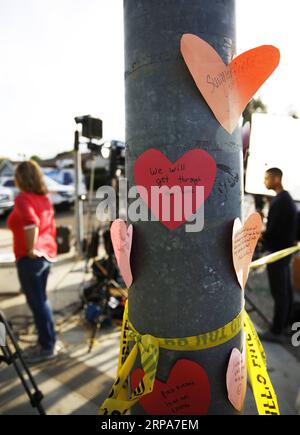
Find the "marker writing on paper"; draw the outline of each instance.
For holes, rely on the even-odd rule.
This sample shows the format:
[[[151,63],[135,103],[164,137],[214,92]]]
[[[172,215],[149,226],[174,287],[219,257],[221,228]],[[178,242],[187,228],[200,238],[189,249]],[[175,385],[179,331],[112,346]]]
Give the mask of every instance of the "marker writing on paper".
[[[229,89],[233,88],[233,83],[232,79],[233,79],[231,70],[229,67],[215,76],[211,76],[209,73],[207,76],[207,83],[212,86],[212,88],[211,93],[212,93],[217,89],[222,86],[228,85]]]

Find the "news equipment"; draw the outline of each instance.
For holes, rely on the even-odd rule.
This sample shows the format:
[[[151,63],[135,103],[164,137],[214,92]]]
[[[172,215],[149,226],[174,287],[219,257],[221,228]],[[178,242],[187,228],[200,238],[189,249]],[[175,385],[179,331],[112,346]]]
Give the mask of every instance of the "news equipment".
[[[102,139],[103,131],[103,124],[101,119],[91,117],[90,115],[85,115],[87,116],[83,116],[75,117],[75,122],[78,124],[82,124],[82,136],[91,140],[92,139]]]
[[[6,335],[6,346],[0,346],[2,354],[0,357],[0,366],[2,362],[8,365],[8,366],[12,364],[19,378],[30,401],[31,406],[36,409],[40,415],[47,415],[41,403],[44,397],[42,393],[39,389],[23,357],[22,352],[18,344],[10,325],[2,311],[0,311],[0,322],[4,323]]]
[[[80,135],[79,131],[75,131],[74,143],[75,183],[75,211],[76,233],[76,247],[78,255],[82,256],[86,249],[87,244],[84,240],[83,221],[83,205],[82,198],[79,191],[79,186],[81,178],[81,172],[82,170],[81,165],[80,142]],[[88,148],[94,152],[98,150],[101,151],[101,146],[92,142],[93,139],[98,140],[102,139],[103,131],[103,124],[101,119],[91,117],[89,114],[88,115],[75,117],[76,124],[81,124],[82,126],[81,136],[85,138],[89,139]]]
[[[124,282],[121,277],[115,260],[111,243],[109,229],[103,233],[103,238],[106,255],[104,258],[94,261],[92,267],[94,278],[94,283],[83,290],[82,300],[84,309],[85,318],[92,327],[92,333],[89,342],[89,347],[88,352],[91,352],[95,342],[97,333],[103,325],[110,326],[114,318],[121,321],[123,317],[124,308],[128,293]]]
[[[58,250],[58,254],[62,254],[70,252],[71,248],[71,227],[69,226],[58,226],[56,229],[56,239]]]

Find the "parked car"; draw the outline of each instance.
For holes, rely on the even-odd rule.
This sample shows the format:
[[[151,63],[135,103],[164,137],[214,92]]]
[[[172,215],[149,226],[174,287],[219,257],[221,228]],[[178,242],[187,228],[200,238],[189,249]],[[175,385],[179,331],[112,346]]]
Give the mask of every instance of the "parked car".
[[[6,177],[1,177],[0,182],[0,186],[3,188],[9,189],[12,193],[13,195],[14,200],[15,198],[19,192],[20,191],[16,188],[14,178],[10,176],[4,176]]]
[[[75,198],[75,190],[74,186],[70,185],[62,185],[46,175],[44,175],[44,179],[49,192],[50,198],[54,206],[60,207],[65,206],[63,207],[68,208],[74,204]]]
[[[57,168],[43,167],[42,170],[44,174],[52,179],[57,182],[65,186],[73,186],[73,187],[75,191],[75,170],[72,168],[63,168],[61,169]],[[79,187],[79,194],[84,197],[87,195],[87,191],[84,174],[81,174],[81,181]]]
[[[48,176],[44,175],[44,180],[49,192],[49,197],[54,206],[61,207],[70,207],[74,203],[75,199],[75,191],[73,186],[66,186],[56,182]],[[0,185],[11,190],[14,198],[19,194],[19,189],[16,187],[15,182],[13,177],[2,177],[0,180]]]
[[[6,213],[11,210],[14,204],[14,195],[11,189],[10,189],[0,186],[0,216]]]

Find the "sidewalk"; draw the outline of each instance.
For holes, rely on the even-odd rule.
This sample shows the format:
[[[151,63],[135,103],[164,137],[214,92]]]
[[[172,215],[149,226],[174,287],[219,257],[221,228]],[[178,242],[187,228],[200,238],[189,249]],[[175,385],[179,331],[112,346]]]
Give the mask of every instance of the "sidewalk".
[[[48,414],[71,415],[82,414],[97,415],[99,406],[106,397],[110,389],[116,373],[119,345],[119,327],[99,332],[97,343],[91,353],[87,355],[89,331],[84,325],[80,314],[75,316],[67,323],[62,325],[59,337],[63,342],[66,352],[61,354],[55,362],[51,362],[35,367],[32,372],[45,397],[43,404]],[[292,354],[279,345],[266,343],[265,348],[268,359],[269,373],[277,393],[282,415],[296,415],[296,400],[300,385],[300,377],[299,362]],[[84,278],[84,261],[76,262],[71,255],[67,255],[54,266],[49,282],[49,296],[55,310],[62,310],[70,304],[79,301],[80,286]],[[0,414],[37,414],[30,405],[18,378],[13,368],[1,365],[0,370]],[[0,298],[0,306],[9,318],[18,314],[27,315],[28,311],[23,294],[8,298]],[[247,397],[245,413],[249,415],[257,414],[255,404],[249,387]],[[1,270],[1,279],[5,279],[3,272]]]
[[[102,331],[92,352],[87,354],[90,331],[84,324],[79,314],[60,327],[59,340],[63,342],[65,352],[59,355],[56,361],[42,364],[31,369],[36,380],[45,397],[43,404],[48,414],[87,414],[96,415],[100,405],[111,386],[115,375],[118,358],[119,336],[120,328]],[[49,279],[49,298],[55,311],[62,311],[71,304],[79,302],[80,289],[85,277],[85,265],[83,261],[76,262],[72,255],[60,256],[60,261],[54,266]],[[18,377],[13,367],[7,367],[2,364],[0,368],[0,414],[37,414],[30,404]],[[8,319],[18,315],[26,316],[30,313],[25,302],[25,297],[21,294],[13,297],[0,297],[0,306]],[[1,270],[1,279],[5,280],[4,270]]]
[[[266,343],[264,341],[263,345],[267,356],[268,366],[268,371],[274,388],[277,395],[281,415],[300,415],[300,408],[296,409],[296,402],[300,387],[300,373],[298,360],[289,352],[284,349],[284,347],[278,344]],[[248,385],[247,400],[246,399],[245,415],[257,415],[257,411],[251,389]]]

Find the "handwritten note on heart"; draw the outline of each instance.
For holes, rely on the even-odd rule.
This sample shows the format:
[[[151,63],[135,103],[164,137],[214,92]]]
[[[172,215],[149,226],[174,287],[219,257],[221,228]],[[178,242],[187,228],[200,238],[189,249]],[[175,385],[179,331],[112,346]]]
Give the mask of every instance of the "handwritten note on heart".
[[[110,231],[112,243],[117,263],[127,288],[131,286],[133,280],[132,275],[130,263],[130,256],[132,243],[133,231],[133,227],[131,224],[127,229],[127,225],[123,220],[117,219],[112,223]]]
[[[261,217],[257,212],[248,217],[248,218],[243,226],[239,218],[237,218],[234,222],[232,240],[232,248],[233,262],[238,281],[242,289],[244,289],[246,285],[249,273],[251,261],[259,238],[262,230],[262,222]]]
[[[216,173],[216,162],[206,151],[199,149],[192,150],[183,155],[180,159],[173,163],[161,152],[155,149],[149,149],[136,160],[134,168],[135,182],[142,198],[151,210],[154,215],[170,230],[174,230],[180,226],[200,208],[211,193],[215,181]],[[175,186],[179,189],[180,197],[168,194],[162,195],[162,202],[154,201],[151,195],[153,187],[160,188],[174,188]],[[169,217],[167,220],[163,211],[169,206],[170,210]],[[197,189],[202,186],[204,189],[202,196]],[[140,186],[145,189],[140,189]]]
[[[189,360],[183,359],[176,362],[170,373],[167,384],[155,379],[153,392],[141,398],[140,404],[148,415],[207,415],[211,401],[211,390],[208,377],[203,368],[198,364]],[[131,387],[135,389],[143,377],[144,373],[142,369],[136,369],[131,376]]]
[[[232,351],[227,371],[226,380],[228,395],[229,400],[236,410],[241,411],[243,407],[246,395],[247,387],[246,355],[246,347],[244,344],[243,354],[236,348]]]
[[[276,47],[268,45],[261,46],[250,50],[238,56],[228,65],[224,64],[223,60],[215,50],[208,43],[197,36],[192,34],[184,34],[181,40],[181,51],[184,59],[198,88],[217,119],[224,128],[231,134],[237,126],[239,119],[247,104],[262,85],[274,71],[278,65],[280,60],[280,52]]]

